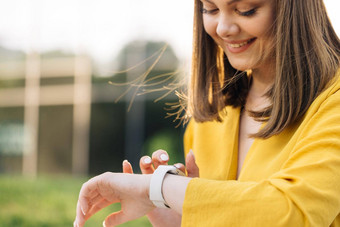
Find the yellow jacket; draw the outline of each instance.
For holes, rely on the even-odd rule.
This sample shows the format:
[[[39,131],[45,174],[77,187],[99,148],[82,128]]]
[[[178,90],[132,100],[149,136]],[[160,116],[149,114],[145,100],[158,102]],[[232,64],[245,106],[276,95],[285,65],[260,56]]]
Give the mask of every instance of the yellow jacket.
[[[234,226],[238,227],[247,226],[255,227],[274,226],[284,226],[288,227],[303,226],[340,226],[340,89],[340,78],[335,83],[318,96],[302,119],[279,134],[268,139],[255,139],[246,157],[238,180],[236,180],[238,147],[239,108],[226,107],[227,115],[221,123],[215,122],[197,123],[192,120],[189,124],[184,137],[185,150],[186,154],[192,148],[200,171],[200,178],[195,178],[191,180],[186,191],[183,207],[182,226],[203,227]]]

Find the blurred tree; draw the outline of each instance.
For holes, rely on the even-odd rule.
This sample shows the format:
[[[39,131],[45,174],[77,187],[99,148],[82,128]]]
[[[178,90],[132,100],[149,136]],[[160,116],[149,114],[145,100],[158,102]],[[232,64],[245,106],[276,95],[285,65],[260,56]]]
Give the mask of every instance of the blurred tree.
[[[171,46],[164,42],[158,42],[141,40],[137,40],[131,42],[124,46],[117,56],[115,60],[118,64],[118,70],[124,71],[132,67],[136,67],[141,64],[145,68],[150,68],[153,63],[154,63],[156,58],[160,55],[161,51],[164,47],[166,48],[160,59],[157,63],[153,69],[153,72],[165,71],[170,72],[176,70],[178,66],[178,59]],[[130,57],[133,55],[143,55],[142,59]]]
[[[91,125],[91,154],[92,170],[99,169],[103,170],[108,169],[121,171],[121,163],[124,159],[128,159],[132,164],[136,172],[139,168],[138,165],[140,157],[145,154],[150,154],[156,149],[166,149],[171,154],[171,160],[178,162],[183,160],[182,155],[182,128],[175,128],[176,124],[169,119],[165,119],[166,111],[164,110],[165,102],[173,102],[179,99],[173,94],[175,90],[169,92],[169,86],[176,83],[181,75],[176,71],[178,67],[178,60],[172,48],[163,42],[141,41],[134,41],[125,45],[114,60],[114,65],[118,66],[118,70],[109,79],[113,85],[112,88],[121,92],[115,98],[118,103],[126,103],[122,105],[123,111],[113,108],[109,108],[109,102],[106,107],[102,104],[102,108],[101,115],[105,124],[101,124],[101,132],[98,125]],[[105,154],[98,150],[94,154],[92,151],[96,144],[103,148],[103,143],[107,144],[111,151],[111,155]],[[92,118],[97,118],[99,113],[94,113],[98,110],[92,109]],[[106,108],[111,118],[104,117],[105,113],[103,108]],[[103,138],[111,136],[111,142],[104,142]],[[169,93],[160,101],[155,103],[156,100],[167,93]],[[96,84],[106,79],[94,79]],[[95,167],[94,160],[99,165]],[[117,122],[125,122],[123,125]],[[93,119],[93,123],[98,121]],[[112,144],[114,140],[116,145]]]

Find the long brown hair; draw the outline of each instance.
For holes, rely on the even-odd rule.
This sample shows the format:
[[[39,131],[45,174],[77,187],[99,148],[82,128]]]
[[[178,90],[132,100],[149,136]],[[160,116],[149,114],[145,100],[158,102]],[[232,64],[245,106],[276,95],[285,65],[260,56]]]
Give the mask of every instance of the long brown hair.
[[[327,86],[335,76],[340,64],[340,42],[327,15],[325,7],[322,0],[274,0],[276,5],[276,19],[273,26],[276,59],[275,80],[271,89],[267,94],[271,101],[271,106],[262,111],[253,113],[255,120],[266,121],[266,125],[257,133],[253,136],[261,138],[267,138],[281,132],[289,125],[302,117],[315,99]],[[231,66],[223,51],[204,30],[201,10],[202,4],[200,0],[195,0],[194,27],[194,32],[191,80],[189,90],[189,112],[197,122],[202,122],[216,120],[221,122],[221,111],[227,104],[236,107],[241,107],[245,104],[249,83],[245,72],[239,72]]]

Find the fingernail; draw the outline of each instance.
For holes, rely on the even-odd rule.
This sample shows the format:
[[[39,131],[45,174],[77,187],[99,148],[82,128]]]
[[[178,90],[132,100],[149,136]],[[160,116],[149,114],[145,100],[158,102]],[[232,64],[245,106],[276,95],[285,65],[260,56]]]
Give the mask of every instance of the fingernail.
[[[195,159],[195,157],[192,149],[190,149],[189,154],[190,152]]]
[[[174,164],[175,167],[179,169],[181,166],[178,164]]]
[[[103,227],[106,227],[105,220],[103,222]]]
[[[160,157],[161,160],[164,161],[168,161],[169,157],[168,159],[168,155],[164,154],[161,154]]]
[[[144,160],[145,165],[146,164],[150,164],[152,161],[150,157],[146,157]]]
[[[86,214],[81,206],[80,208],[84,216],[86,215]]]
[[[128,160],[124,160],[123,163],[124,164],[125,163],[129,163]]]

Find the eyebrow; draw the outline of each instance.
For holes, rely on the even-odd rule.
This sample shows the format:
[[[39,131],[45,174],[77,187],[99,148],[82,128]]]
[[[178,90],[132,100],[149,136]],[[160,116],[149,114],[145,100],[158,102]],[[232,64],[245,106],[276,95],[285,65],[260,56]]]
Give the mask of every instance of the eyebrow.
[[[209,0],[199,0],[202,2],[207,2],[211,4],[215,4]]]
[[[226,3],[229,5],[230,5],[236,2],[239,2],[243,0],[232,0]],[[211,1],[209,0],[200,0],[203,2],[207,2],[211,4],[215,4]]]
[[[240,0],[232,0],[226,3],[229,5],[230,5],[236,2],[242,1]]]

